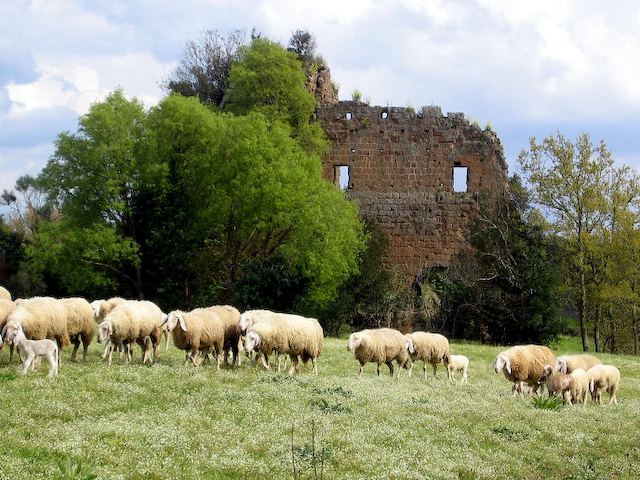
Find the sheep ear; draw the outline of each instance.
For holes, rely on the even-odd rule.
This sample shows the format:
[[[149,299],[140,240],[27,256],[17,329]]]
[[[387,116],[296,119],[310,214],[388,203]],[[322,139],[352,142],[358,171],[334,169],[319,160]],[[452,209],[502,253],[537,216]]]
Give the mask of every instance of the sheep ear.
[[[510,375],[512,372],[512,371],[509,358],[504,358],[505,366],[507,370],[507,371]]]
[[[176,316],[178,319],[180,326],[183,330],[183,331],[187,331],[186,323],[182,314],[177,314]]]
[[[412,353],[414,352],[414,345],[412,339],[406,337],[406,345],[409,352]]]

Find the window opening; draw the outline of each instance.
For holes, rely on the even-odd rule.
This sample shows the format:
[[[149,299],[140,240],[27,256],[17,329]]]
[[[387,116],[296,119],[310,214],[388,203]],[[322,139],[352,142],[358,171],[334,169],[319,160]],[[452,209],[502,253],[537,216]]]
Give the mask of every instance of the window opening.
[[[351,120],[352,118],[352,114],[351,112],[347,112],[345,116],[345,117],[347,120]]]
[[[453,168],[453,184],[454,192],[468,192],[468,167],[459,167],[457,166]]]
[[[349,188],[350,177],[349,166],[343,165],[339,165],[334,167],[334,183],[338,186],[344,191]]]

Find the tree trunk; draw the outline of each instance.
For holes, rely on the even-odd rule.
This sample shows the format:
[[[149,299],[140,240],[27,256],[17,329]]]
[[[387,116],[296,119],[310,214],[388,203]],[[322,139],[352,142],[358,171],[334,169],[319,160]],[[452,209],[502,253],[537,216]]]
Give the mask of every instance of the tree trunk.
[[[639,346],[638,329],[637,308],[635,303],[632,308],[632,327],[633,341],[634,355],[639,355]]]
[[[595,352],[602,352],[602,347],[600,343],[600,324],[601,318],[602,308],[599,304],[596,308],[594,323],[593,333],[594,341],[594,348]]]
[[[586,296],[586,283],[584,269],[584,262],[581,262],[580,281],[580,298],[578,304],[578,311],[580,323],[582,346],[584,352],[588,352],[589,350],[587,333],[586,326],[585,310],[587,294]]]

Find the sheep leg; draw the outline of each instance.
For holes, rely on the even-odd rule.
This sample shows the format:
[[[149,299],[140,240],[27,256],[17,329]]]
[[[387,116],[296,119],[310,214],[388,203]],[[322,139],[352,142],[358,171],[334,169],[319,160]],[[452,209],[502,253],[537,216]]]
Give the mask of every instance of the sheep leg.
[[[23,363],[23,369],[21,373],[26,374],[29,369],[30,366],[32,366],[34,358],[34,354],[33,352],[29,352],[26,357]]]
[[[360,369],[359,373],[358,378],[361,378],[363,374],[364,368],[364,364],[361,360],[360,363]],[[378,375],[379,373],[379,366],[378,368]]]
[[[437,364],[436,363],[432,363],[433,373],[433,377],[436,378],[437,366]]]
[[[48,361],[50,365],[50,370],[49,368],[48,376],[51,377],[58,374],[57,363],[57,359],[54,357],[56,356],[54,352],[50,352],[46,355]]]
[[[269,358],[267,354],[265,353],[262,354],[261,360],[264,367],[268,370],[270,369]]]
[[[312,360],[313,368],[313,372],[316,376],[318,375],[317,362],[317,358],[313,357]]]
[[[610,388],[609,393],[610,395],[609,404],[617,404],[617,396],[616,398],[617,387],[616,385],[612,385]]]
[[[80,344],[80,340],[77,336],[73,341],[73,346],[72,353],[70,359],[71,362],[76,362],[76,358],[77,352]]]
[[[297,355],[290,355],[291,362],[291,366],[289,370],[289,376],[293,376],[296,371],[298,367],[298,359]]]
[[[390,375],[393,379],[394,368],[393,363],[391,361],[386,363],[389,368],[390,372]]]
[[[462,376],[461,383],[467,383],[467,378],[468,380],[467,374],[467,370],[463,370]]]
[[[409,378],[411,375],[414,364],[414,360],[411,359],[407,362],[409,362],[408,373]]]
[[[112,342],[110,346],[109,344],[108,364],[109,368],[110,367],[112,363],[112,357],[114,349],[114,345]]]

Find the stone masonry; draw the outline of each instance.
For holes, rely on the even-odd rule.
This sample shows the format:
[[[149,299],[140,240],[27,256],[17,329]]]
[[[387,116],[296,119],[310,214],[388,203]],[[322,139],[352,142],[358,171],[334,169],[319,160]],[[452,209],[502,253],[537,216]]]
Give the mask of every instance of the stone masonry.
[[[440,107],[424,107],[417,113],[408,108],[388,107],[372,107],[360,102],[344,101],[318,106],[318,117],[332,145],[331,151],[323,159],[323,177],[339,185],[347,180],[346,191],[349,198],[357,200],[361,215],[374,218],[389,238],[390,248],[386,262],[398,268],[403,274],[413,278],[426,267],[448,267],[455,254],[470,250],[468,235],[469,221],[480,191],[501,192],[508,188],[508,168],[499,139],[493,132],[472,124],[460,113],[450,113],[443,117]],[[454,171],[463,177],[462,187],[454,189]]]

